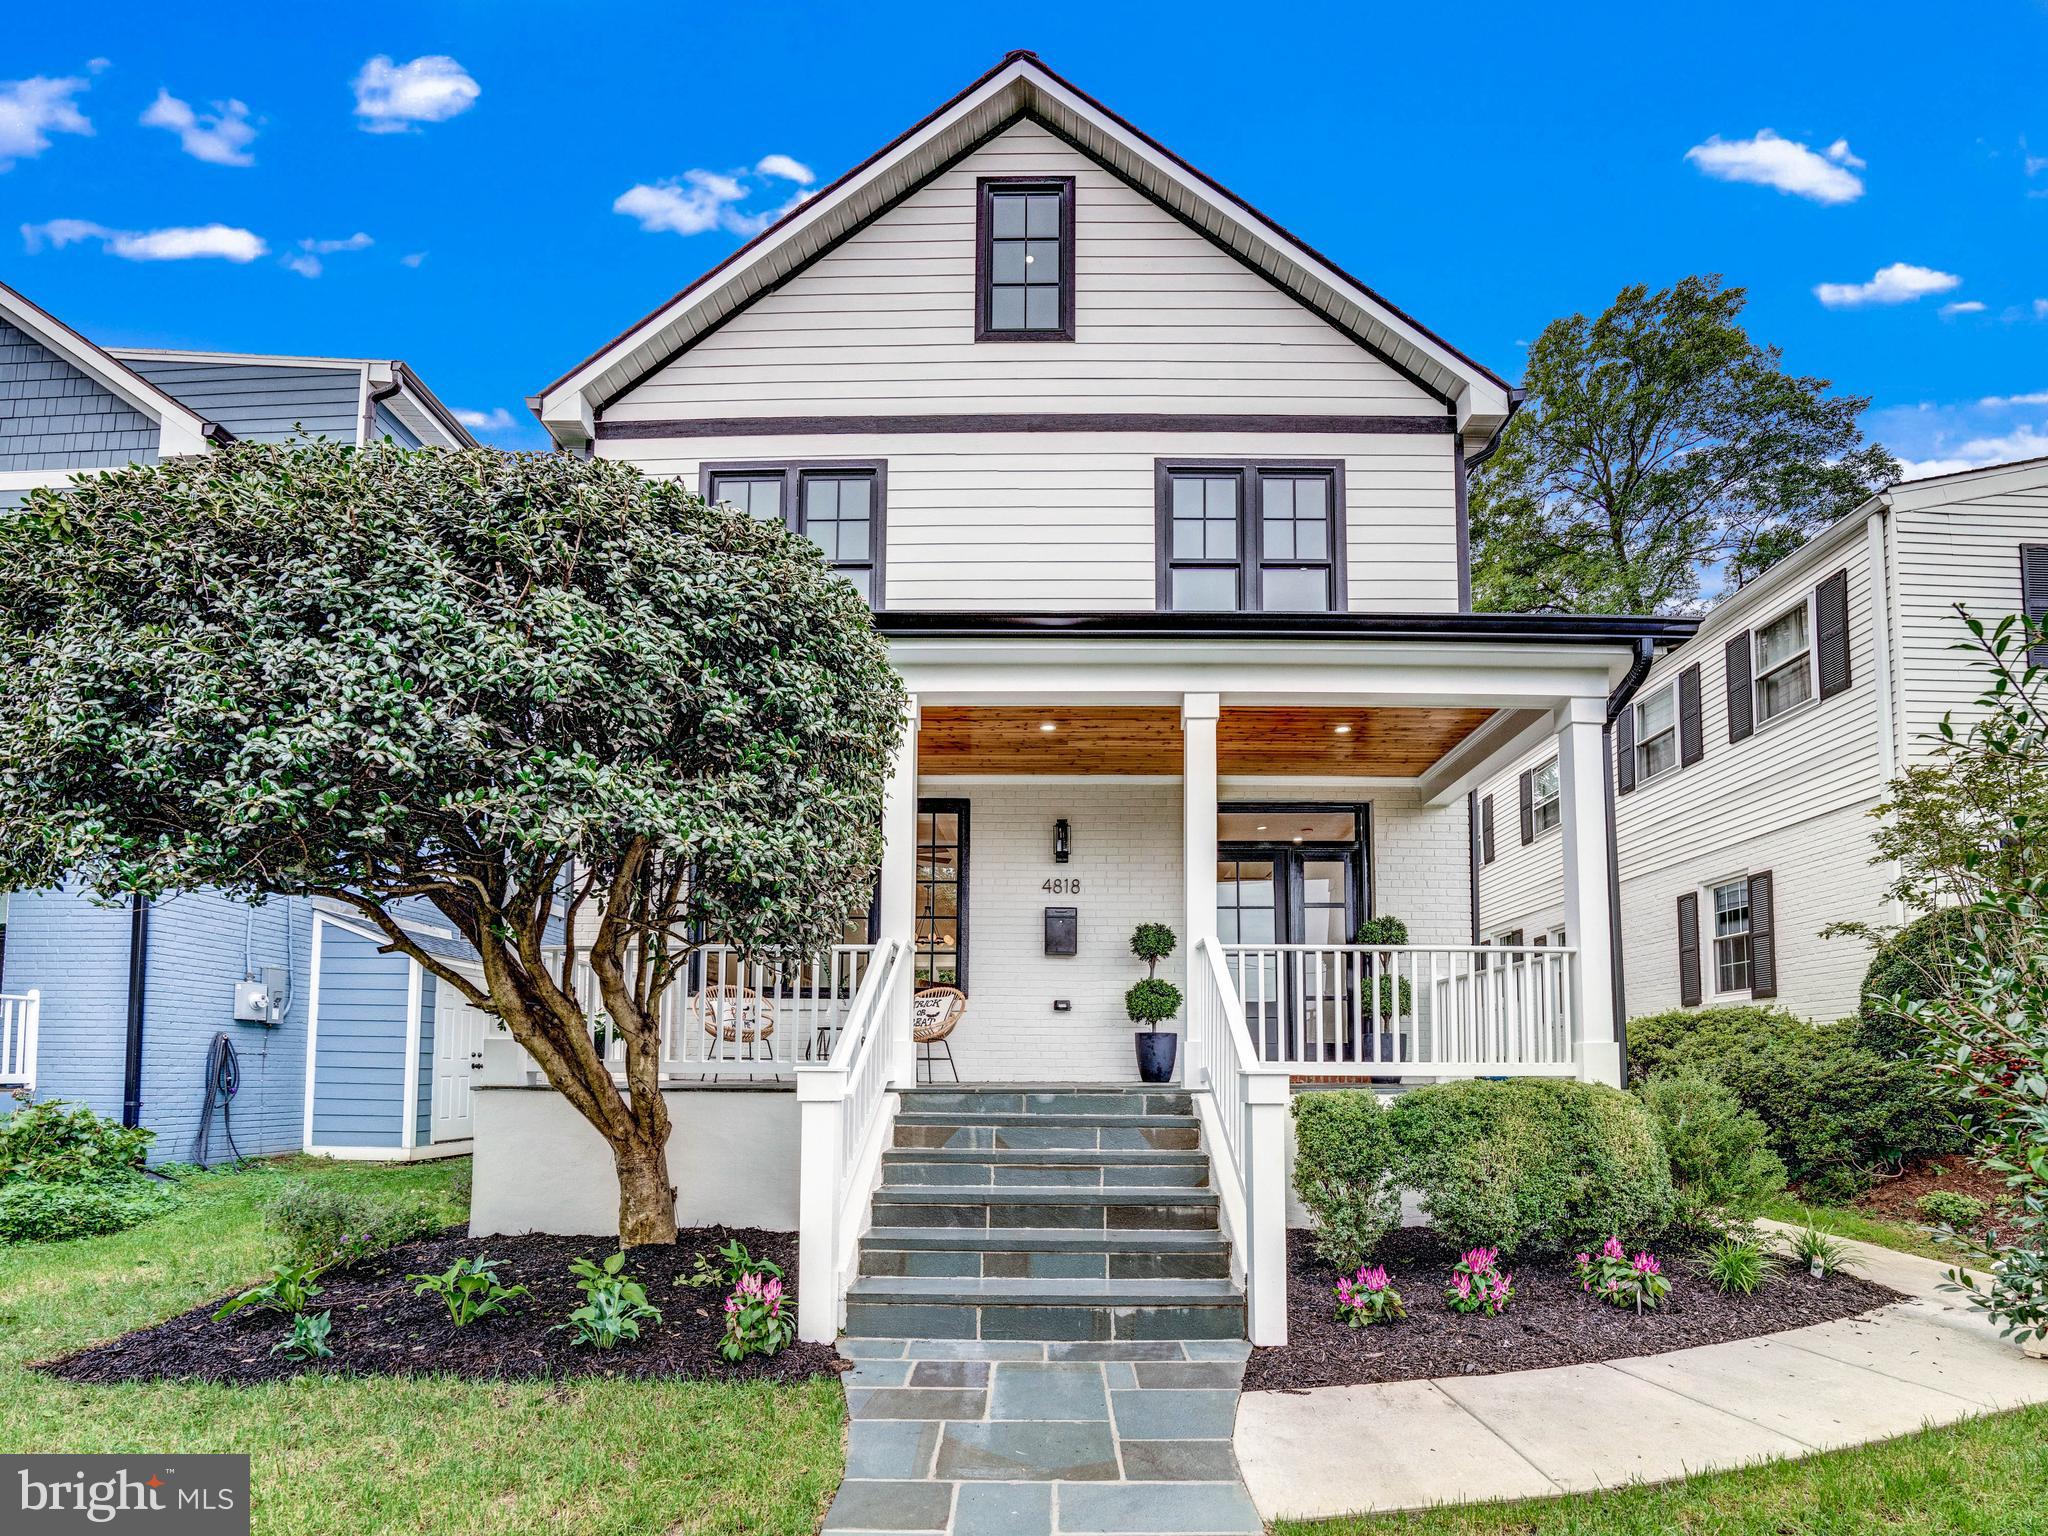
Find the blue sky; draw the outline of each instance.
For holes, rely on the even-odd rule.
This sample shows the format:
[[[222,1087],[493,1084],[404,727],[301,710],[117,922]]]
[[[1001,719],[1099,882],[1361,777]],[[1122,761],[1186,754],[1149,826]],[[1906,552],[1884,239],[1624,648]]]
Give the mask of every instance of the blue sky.
[[[2048,0],[1987,0],[1954,12],[1896,3],[1695,7],[1293,5],[1278,13],[1212,5],[1016,7],[471,3],[289,8],[216,3],[172,21],[160,5],[23,6],[0,43],[0,277],[102,343],[406,357],[448,403],[492,423],[482,435],[512,447],[541,443],[521,400],[724,255],[756,219],[870,153],[1014,47],[1027,48],[1506,376],[1519,378],[1525,344],[1556,314],[1599,309],[1621,285],[1716,270],[1749,290],[1751,334],[1783,348],[1788,365],[1874,399],[1866,427],[1909,462],[1952,465],[2048,450]]]

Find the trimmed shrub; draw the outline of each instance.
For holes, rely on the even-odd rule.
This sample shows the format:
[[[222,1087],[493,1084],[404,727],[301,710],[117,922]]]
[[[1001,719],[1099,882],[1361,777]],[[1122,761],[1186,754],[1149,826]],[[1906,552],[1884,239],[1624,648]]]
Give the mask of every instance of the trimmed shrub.
[[[1969,940],[1972,917],[1964,908],[1948,908],[1921,916],[1878,945],[1863,980],[1858,1018],[1858,1042],[1891,1058],[1919,1054],[1925,1032],[1893,1009],[1892,1000],[1901,996],[1909,1001],[1930,1001],[1942,995],[1950,979],[1958,974],[1958,954]]]
[[[1891,1059],[1859,1043],[1857,1019],[1816,1025],[1774,1008],[1740,1007],[1647,1016],[1629,1023],[1631,1076],[1691,1071],[1720,1080],[1767,1126],[1771,1148],[1784,1162],[1789,1178],[1816,1202],[1852,1199],[1868,1187],[1874,1173],[1962,1148],[1966,1144],[1930,1067],[1915,1059]]]
[[[435,1201],[423,1195],[387,1199],[343,1190],[308,1180],[295,1180],[280,1187],[266,1208],[266,1226],[276,1240],[280,1256],[287,1264],[352,1262],[398,1244],[435,1234],[448,1224],[447,1215]]]
[[[16,1180],[55,1184],[70,1184],[131,1177],[141,1169],[155,1135],[147,1129],[128,1128],[83,1106],[52,1098],[24,1105],[0,1121],[0,1184]]]
[[[1988,1212],[1986,1202],[1978,1197],[1954,1190],[1935,1190],[1922,1195],[1915,1202],[1915,1210],[1926,1221],[1962,1229],[1973,1229],[1982,1225]]]
[[[1551,1079],[1453,1082],[1417,1090],[1399,1098],[1387,1116],[1397,1150],[1397,1179],[1419,1192],[1436,1231],[1456,1247],[1493,1246],[1511,1254],[1562,1252],[1593,1245],[1613,1233],[1647,1237],[1666,1227],[1675,1206],[1668,1158],[1650,1114],[1636,1098],[1602,1085]]]
[[[1680,1222],[1693,1228],[1716,1226],[1727,1220],[1752,1217],[1787,1185],[1784,1162],[1769,1147],[1769,1130],[1759,1117],[1744,1108],[1733,1092],[1720,1082],[1691,1069],[1651,1076],[1637,1091],[1656,1122],[1669,1157]]]
[[[1298,1095],[1294,1101],[1296,1156],[1293,1180],[1295,1191],[1316,1222],[1314,1246],[1319,1257],[1346,1271],[1360,1267],[1400,1216],[1400,1198],[1394,1179],[1395,1148],[1388,1115],[1372,1092],[1329,1091]]]
[[[160,1214],[177,1202],[174,1187],[142,1177],[84,1183],[57,1183],[16,1179],[0,1185],[0,1244],[61,1241],[122,1231]]]

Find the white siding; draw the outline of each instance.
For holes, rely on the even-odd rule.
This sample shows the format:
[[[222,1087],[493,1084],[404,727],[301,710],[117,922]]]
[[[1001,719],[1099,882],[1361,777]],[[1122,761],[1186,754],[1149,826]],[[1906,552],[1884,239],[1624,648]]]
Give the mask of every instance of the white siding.
[[[2000,493],[1907,510],[1897,517],[1897,629],[1907,760],[1925,756],[1928,736],[1948,711],[1964,715],[1983,688],[1983,675],[1967,655],[1950,648],[1967,636],[1951,605],[1963,601],[1975,616],[1990,621],[2021,610],[2019,545],[2048,541],[2048,466],[2043,467],[2030,486],[2011,486]],[[1969,481],[1957,487],[1967,494]]]
[[[1443,405],[1268,281],[1034,123],[1011,127],[604,408],[609,421],[706,416],[1061,411],[1442,414]],[[999,175],[1072,176],[1076,181],[1075,342],[975,343],[975,179]]]
[[[1349,605],[1356,611],[1453,611],[1458,606],[1454,439],[1448,436],[1342,436],[1322,434],[938,433],[910,435],[631,439],[603,439],[599,452],[697,487],[700,464],[826,458],[886,460],[886,606],[893,609],[1148,610],[1156,607],[1155,458],[1176,456],[1344,459]]]

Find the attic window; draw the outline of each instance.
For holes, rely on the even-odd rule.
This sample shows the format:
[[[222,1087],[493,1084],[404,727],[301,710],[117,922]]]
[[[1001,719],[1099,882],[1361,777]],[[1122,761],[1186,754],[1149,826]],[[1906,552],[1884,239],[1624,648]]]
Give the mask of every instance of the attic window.
[[[1072,179],[981,178],[977,184],[976,340],[1073,340],[1074,243],[1073,238],[1074,183]]]

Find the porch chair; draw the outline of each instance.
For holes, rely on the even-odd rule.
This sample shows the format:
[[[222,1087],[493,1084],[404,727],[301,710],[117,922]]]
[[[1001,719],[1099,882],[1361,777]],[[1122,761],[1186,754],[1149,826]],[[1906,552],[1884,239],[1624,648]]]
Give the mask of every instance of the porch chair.
[[[757,1047],[766,1047],[766,1055],[773,1057],[772,1039],[775,1029],[775,1001],[739,984],[715,984],[704,987],[690,1001],[691,1011],[707,1038],[707,1054],[713,1064],[721,1057],[721,1045],[744,1045],[746,1060],[755,1060]]]
[[[959,989],[948,986],[932,986],[918,991],[913,1000],[913,1040],[917,1048],[918,1081],[928,1083],[935,1080],[935,1063],[938,1053],[943,1052],[955,1083],[960,1081],[948,1038],[964,1015],[967,999]]]

